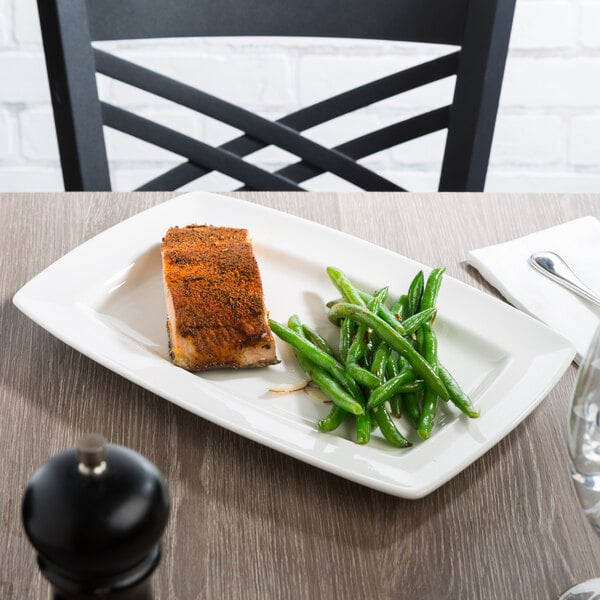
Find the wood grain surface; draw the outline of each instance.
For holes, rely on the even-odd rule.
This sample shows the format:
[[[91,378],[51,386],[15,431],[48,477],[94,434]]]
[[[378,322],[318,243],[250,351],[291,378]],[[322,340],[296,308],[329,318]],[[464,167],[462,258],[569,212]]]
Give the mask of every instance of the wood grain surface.
[[[362,487],[249,441],[185,411],[131,383],[71,349],[25,317],[12,304],[12,295],[29,279],[71,249],[115,223],[173,196],[165,193],[0,195],[1,314],[0,425],[1,479],[0,598],[6,600],[48,598],[48,587],[38,574],[33,550],[26,540],[20,521],[20,504],[25,485],[35,469],[56,452],[71,446],[84,432],[101,431],[112,441],[142,452],[164,472],[172,493],[172,514],[164,540],[164,558],[153,579],[156,598],[172,600],[211,599],[419,598],[430,599],[553,599],[575,582],[600,574],[600,543],[580,511],[566,468],[566,415],[576,371],[573,365],[542,404],[523,423],[485,455],[437,491],[418,501],[402,500]],[[503,241],[588,214],[600,216],[600,196],[521,195],[244,193],[237,196],[323,223],[428,264],[446,264],[450,275],[495,295],[474,270],[461,264],[469,249]]]

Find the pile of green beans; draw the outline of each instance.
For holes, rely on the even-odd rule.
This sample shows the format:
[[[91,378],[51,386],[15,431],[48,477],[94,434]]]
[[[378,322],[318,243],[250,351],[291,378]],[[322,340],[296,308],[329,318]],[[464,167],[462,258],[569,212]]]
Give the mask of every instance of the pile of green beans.
[[[334,431],[349,417],[355,419],[356,443],[368,444],[373,429],[379,427],[384,438],[395,447],[405,448],[413,445],[400,433],[395,420],[405,416],[423,440],[431,436],[439,399],[450,401],[471,419],[480,415],[468,396],[438,359],[437,340],[433,325],[437,311],[436,302],[445,269],[441,267],[432,270],[426,281],[422,270],[415,276],[406,292],[388,308],[388,287],[382,288],[371,294],[359,289],[337,268],[328,267],[327,273],[342,297],[327,304],[329,321],[339,326],[339,343],[336,351],[324,338],[301,321],[297,315],[290,316],[287,326],[270,319],[269,324],[275,334],[292,346],[300,365],[310,378],[332,400],[332,408],[327,416],[317,422],[320,431]]]

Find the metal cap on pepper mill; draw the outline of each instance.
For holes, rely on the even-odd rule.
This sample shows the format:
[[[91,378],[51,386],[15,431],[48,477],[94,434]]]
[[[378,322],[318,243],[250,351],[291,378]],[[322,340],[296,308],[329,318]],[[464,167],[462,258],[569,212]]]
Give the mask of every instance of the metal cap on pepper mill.
[[[167,523],[169,512],[169,496],[166,484],[156,467],[141,455],[123,446],[108,444],[105,438],[97,434],[89,434],[80,439],[76,448],[69,449],[55,456],[37,470],[29,482],[24,495],[22,509],[23,523],[28,537],[38,553],[38,564],[43,574],[52,584],[56,599],[117,598],[125,600],[148,600],[152,598],[149,577],[160,560],[160,538]]]

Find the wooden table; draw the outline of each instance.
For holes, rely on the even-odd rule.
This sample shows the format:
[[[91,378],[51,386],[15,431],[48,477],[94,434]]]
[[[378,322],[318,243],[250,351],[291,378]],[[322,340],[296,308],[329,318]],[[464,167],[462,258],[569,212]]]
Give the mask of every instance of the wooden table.
[[[0,317],[1,353],[0,426],[1,478],[0,599],[19,600],[47,597],[48,587],[38,574],[34,554],[21,529],[20,500],[27,481],[38,465],[88,431],[102,431],[111,441],[132,447],[154,461],[166,476],[172,495],[172,514],[164,542],[164,558],[153,580],[157,598],[169,600],[255,598],[384,598],[549,600],[577,581],[600,575],[600,543],[579,509],[566,467],[566,413],[576,372],[573,366],[529,418],[483,457],[437,491],[419,501],[402,500],[357,485],[258,445],[190,414],[114,374],[63,344],[18,312],[10,300],[17,289],[37,273],[83,241],[127,217],[169,198],[173,194],[0,194],[2,311]],[[427,264],[446,264],[450,275],[494,294],[476,271],[461,264],[469,249],[507,240],[587,214],[600,215],[600,196],[321,194],[244,193],[237,196],[314,220],[378,244]]]

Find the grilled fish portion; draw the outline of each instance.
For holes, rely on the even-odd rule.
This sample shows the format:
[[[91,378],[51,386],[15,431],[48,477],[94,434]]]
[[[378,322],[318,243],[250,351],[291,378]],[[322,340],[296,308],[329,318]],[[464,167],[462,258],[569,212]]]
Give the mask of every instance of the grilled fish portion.
[[[163,239],[162,254],[170,354],[175,364],[191,371],[198,371],[224,367],[241,368],[266,366],[277,362],[274,339],[268,325],[259,270],[247,230],[203,225],[170,228]]]

